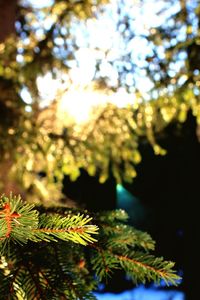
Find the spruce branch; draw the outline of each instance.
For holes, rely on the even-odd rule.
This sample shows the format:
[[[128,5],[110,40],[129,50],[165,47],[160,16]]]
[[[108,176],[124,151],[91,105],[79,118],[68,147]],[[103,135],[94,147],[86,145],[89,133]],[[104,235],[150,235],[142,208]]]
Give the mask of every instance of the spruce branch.
[[[106,247],[109,247],[121,249],[122,252],[128,250],[129,246],[141,248],[146,251],[153,250],[155,249],[155,243],[149,234],[136,229],[134,227],[130,226],[126,223],[128,220],[128,215],[123,209],[118,209],[118,210],[107,212],[100,213],[95,216],[95,221],[101,229],[100,234],[104,235],[102,237],[105,241]]]
[[[38,211],[34,209],[34,205],[24,203],[19,196],[17,197],[11,194],[9,198],[4,196],[1,197],[0,202],[0,249],[4,252],[9,241],[22,244],[27,243],[28,240],[35,242],[47,241],[45,242],[56,241],[59,239],[66,241],[70,241],[84,245],[97,241],[90,235],[98,233],[98,227],[95,225],[88,224],[93,219],[80,214],[74,215],[70,215],[66,217],[62,217],[58,215],[51,215],[41,214],[40,216]]]
[[[153,281],[159,284],[161,280],[164,280],[167,285],[174,284],[172,285],[177,285],[178,280],[180,280],[180,276],[176,275],[173,269],[174,263],[170,261],[164,261],[163,257],[159,257],[159,258],[149,254],[139,253],[129,253],[129,255],[114,255],[119,261],[123,269],[132,277],[133,281],[138,282],[146,283],[147,282]]]
[[[34,232],[37,237],[42,240],[46,240],[46,241],[59,239],[66,240],[70,240],[75,243],[79,243],[87,246],[87,243],[91,243],[97,241],[90,234],[98,234],[98,227],[95,225],[87,225],[93,219],[86,216],[78,214],[73,216],[69,215],[68,217],[60,217],[59,215],[55,215],[49,216],[45,214],[42,214],[39,219],[39,225],[37,229],[34,229]]]
[[[126,273],[130,275],[132,279],[135,283],[139,282],[143,283],[153,281],[158,283],[163,279],[167,285],[172,284],[176,286],[180,277],[174,272],[174,263],[170,261],[166,261],[161,257],[156,257],[151,254],[151,252],[155,247],[155,243],[148,233],[140,231],[125,223],[127,219],[127,214],[121,210],[110,212],[110,217],[108,212],[98,214],[96,221],[100,229],[98,243],[89,246],[96,250],[96,254],[92,256],[92,263],[95,270],[101,280],[109,275],[116,269],[123,269]]]
[[[163,279],[167,285],[177,285],[177,283],[180,278],[173,269],[174,263],[170,261],[164,261],[162,257],[158,258],[152,255],[139,252],[134,253],[133,251],[129,251],[126,255],[119,254],[109,249],[104,249],[104,251],[101,247],[94,245],[90,246],[97,250],[97,254],[92,258],[92,263],[95,270],[101,281],[105,277],[112,273],[114,269],[122,269],[131,276],[132,280],[136,283],[140,282],[144,283],[152,281],[159,283]]]
[[[21,300],[41,300],[45,299],[60,300],[90,300],[96,297],[91,293],[97,286],[98,281],[110,276],[117,269],[121,269],[131,276],[134,282],[141,282],[154,281],[158,284],[162,279],[168,284],[176,285],[179,278],[173,269],[174,263],[166,261],[151,254],[154,247],[154,242],[148,234],[140,231],[126,224],[128,216],[124,211],[120,210],[96,214],[92,214],[95,225],[90,224],[92,218],[87,215],[88,211],[81,211],[59,207],[47,208],[43,207],[37,209],[32,205],[22,202],[21,198],[10,195],[10,197],[1,196],[0,202],[0,299]],[[98,233],[98,242],[91,236]]]

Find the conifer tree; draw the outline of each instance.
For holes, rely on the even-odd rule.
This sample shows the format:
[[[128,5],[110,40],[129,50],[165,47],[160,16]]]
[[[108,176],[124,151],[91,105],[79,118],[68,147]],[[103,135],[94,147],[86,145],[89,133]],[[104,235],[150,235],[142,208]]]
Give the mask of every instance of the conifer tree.
[[[117,269],[123,269],[136,282],[143,282],[164,280],[167,284],[176,284],[178,277],[173,269],[174,264],[152,255],[155,244],[148,234],[135,229],[127,224],[127,214],[121,210],[94,214],[78,207],[69,208],[65,205],[61,205],[63,177],[67,175],[74,181],[80,174],[80,170],[84,169],[92,176],[98,176],[100,183],[105,182],[111,172],[119,184],[124,180],[130,182],[136,176],[135,165],[141,161],[141,157],[138,146],[140,140],[149,140],[156,154],[164,155],[165,151],[156,143],[156,134],[174,120],[184,121],[188,110],[192,110],[198,121],[200,109],[197,87],[193,85],[199,75],[191,61],[187,88],[183,98],[177,97],[184,86],[176,79],[179,84],[175,86],[175,91],[171,92],[168,74],[162,72],[167,78],[162,77],[158,87],[151,66],[156,62],[157,56],[147,57],[149,64],[147,72],[154,83],[154,89],[158,91],[156,96],[146,103],[138,89],[134,91],[135,104],[122,108],[109,104],[94,110],[92,118],[81,127],[71,121],[67,114],[63,118],[59,103],[61,97],[58,92],[51,104],[45,107],[41,106],[41,96],[37,83],[38,77],[48,74],[61,80],[68,75],[72,65],[76,62],[76,53],[78,46],[75,29],[77,25],[81,26],[90,18],[100,18],[109,1],[103,0],[66,1],[56,0],[45,7],[34,7],[27,1],[0,1],[0,17],[4,12],[7,17],[4,23],[0,18],[0,187],[2,195],[0,205],[0,299],[94,299],[92,292],[100,281],[111,275]],[[103,91],[109,95],[123,85],[123,78],[119,76],[119,86],[113,86],[97,73],[91,88],[99,93]],[[155,43],[162,38],[162,30],[157,27],[147,38]],[[165,49],[170,61],[176,59],[176,53],[183,44]],[[192,34],[187,51],[193,57],[195,46],[191,49],[193,44],[198,45],[198,35]],[[170,93],[162,93],[166,84]],[[189,87],[192,82],[193,86],[191,98]],[[195,11],[199,15],[199,8],[196,4]],[[69,79],[68,85],[61,94],[72,84]],[[165,68],[161,61],[158,66]],[[27,91],[24,99],[22,91]],[[187,24],[189,32],[191,24]],[[95,67],[99,69],[99,61]],[[130,59],[130,53],[126,58]]]
[[[154,242],[148,234],[139,231],[126,224],[127,214],[122,210],[100,213],[89,218],[87,211],[79,212],[62,207],[36,207],[23,201],[18,197],[11,195],[9,197],[1,196],[0,223],[0,252],[1,256],[0,275],[0,299],[95,299],[92,291],[102,279],[110,275],[116,269],[122,269],[131,276],[134,282],[143,282],[154,281],[158,283],[163,280],[168,284],[176,284],[179,278],[173,270],[174,263],[165,261],[161,258],[155,257],[150,253],[154,248]]]

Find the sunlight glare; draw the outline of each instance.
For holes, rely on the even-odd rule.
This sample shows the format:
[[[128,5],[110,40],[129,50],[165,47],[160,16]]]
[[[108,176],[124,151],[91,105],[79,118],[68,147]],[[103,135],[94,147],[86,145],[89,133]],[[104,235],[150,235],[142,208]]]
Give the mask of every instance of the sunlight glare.
[[[50,72],[43,76],[38,76],[37,83],[41,100],[40,104],[41,108],[49,106],[55,99],[59,102],[58,109],[60,118],[64,120],[70,117],[77,123],[87,122],[94,107],[108,103],[112,103],[121,108],[130,105],[134,105],[136,102],[134,94],[127,93],[124,89],[119,87],[116,93],[107,90],[96,90],[93,85],[97,70],[97,62],[100,61],[98,77],[107,78],[112,86],[117,86],[119,74],[113,63],[121,58],[125,50],[122,41],[121,33],[117,30],[117,23],[120,19],[119,12],[120,7],[122,15],[128,14],[132,18],[131,29],[135,31],[135,38],[129,45],[132,60],[142,67],[141,59],[141,55],[145,57],[146,51],[150,51],[142,38],[136,37],[146,32],[152,25],[156,27],[161,20],[158,12],[162,7],[162,1],[158,1],[157,5],[151,1],[145,1],[142,7],[138,1],[127,0],[126,3],[119,1],[111,0],[106,9],[99,13],[98,19],[92,18],[88,19],[84,25],[79,23],[73,27],[79,49],[74,52],[75,60],[72,60],[73,65],[69,66],[69,70],[68,74],[59,74],[55,80]],[[129,85],[138,88],[143,98],[148,101],[151,97],[149,92],[152,87],[152,82],[142,73],[135,74],[136,81],[132,81],[132,75],[130,72],[126,79]],[[42,5],[52,4],[51,0],[42,0]],[[28,0],[35,4],[35,0]]]
[[[118,93],[108,93],[101,91],[95,90],[91,88],[79,88],[77,86],[73,88],[75,89],[71,89],[64,94],[59,103],[58,113],[59,117],[63,120],[67,117],[67,113],[72,117],[73,117],[75,122],[79,124],[83,123],[89,120],[91,116],[92,111],[97,107],[102,106],[108,103],[111,103],[115,105],[120,108],[130,105],[134,103],[134,99],[133,95],[128,94],[124,89],[120,89]]]

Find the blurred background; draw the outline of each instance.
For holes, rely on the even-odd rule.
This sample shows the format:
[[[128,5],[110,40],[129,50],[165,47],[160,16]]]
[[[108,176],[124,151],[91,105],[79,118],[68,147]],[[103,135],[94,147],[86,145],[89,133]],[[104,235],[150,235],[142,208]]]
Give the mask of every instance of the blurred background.
[[[158,286],[152,284],[135,286],[122,272],[116,272],[107,283],[100,285],[96,293],[98,299],[143,300],[197,300],[199,292],[198,284],[199,258],[199,211],[197,207],[199,199],[200,135],[200,0],[14,0],[6,1],[0,0],[0,192],[8,193],[12,190],[31,202],[54,203],[61,201],[69,206],[85,207],[89,210],[96,211],[121,208],[127,211],[130,217],[130,224],[151,234],[156,241],[156,254],[176,262],[176,268],[183,279],[177,287],[166,287],[164,283]]]

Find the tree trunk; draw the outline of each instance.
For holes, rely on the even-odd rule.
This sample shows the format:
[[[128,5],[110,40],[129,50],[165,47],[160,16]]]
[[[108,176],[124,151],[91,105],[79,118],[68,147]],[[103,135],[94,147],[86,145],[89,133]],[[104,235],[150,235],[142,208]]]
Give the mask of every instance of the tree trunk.
[[[7,37],[11,34],[15,32],[15,22],[16,18],[17,2],[19,1],[15,0],[0,0],[0,43],[3,43]]]

